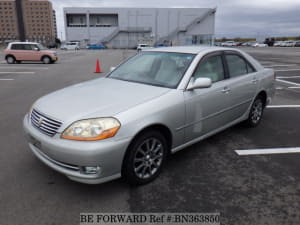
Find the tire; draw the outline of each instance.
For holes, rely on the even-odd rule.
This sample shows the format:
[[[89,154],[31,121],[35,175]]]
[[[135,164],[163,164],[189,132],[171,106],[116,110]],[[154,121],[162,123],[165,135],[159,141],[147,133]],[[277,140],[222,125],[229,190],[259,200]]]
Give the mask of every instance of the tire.
[[[7,63],[9,64],[13,64],[17,61],[16,60],[13,56],[7,56],[6,59]]]
[[[45,55],[42,59],[42,62],[45,64],[50,64],[51,62],[51,61],[50,57],[46,56]]]
[[[264,109],[264,102],[262,98],[263,97],[258,96],[254,101],[251,107],[248,118],[245,122],[248,127],[254,127],[258,126],[261,121],[263,115]]]
[[[166,139],[159,131],[151,130],[144,133],[137,137],[129,147],[126,154],[123,162],[122,171],[122,176],[129,184],[134,185],[140,185],[148,183],[156,178],[160,174],[168,152]]]

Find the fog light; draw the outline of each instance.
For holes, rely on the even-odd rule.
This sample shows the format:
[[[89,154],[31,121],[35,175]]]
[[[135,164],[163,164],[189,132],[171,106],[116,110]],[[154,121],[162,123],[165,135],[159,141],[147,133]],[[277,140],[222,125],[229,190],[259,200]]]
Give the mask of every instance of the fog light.
[[[83,173],[88,174],[96,174],[100,172],[100,167],[98,166],[85,166],[87,167],[83,167]]]

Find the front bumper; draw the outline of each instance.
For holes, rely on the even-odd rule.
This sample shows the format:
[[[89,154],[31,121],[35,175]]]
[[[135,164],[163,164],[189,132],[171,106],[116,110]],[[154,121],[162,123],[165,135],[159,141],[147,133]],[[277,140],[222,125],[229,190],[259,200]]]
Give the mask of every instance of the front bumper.
[[[57,61],[58,59],[58,57],[56,56],[51,56],[51,58],[53,61]]]
[[[115,140],[112,138],[105,140],[88,142],[82,141],[76,141],[61,139],[60,134],[56,134],[54,137],[50,137],[42,133],[37,129],[31,125],[27,114],[24,118],[23,123],[24,130],[31,150],[35,155],[38,158],[47,165],[53,169],[65,175],[71,179],[79,182],[93,184],[101,183],[121,177],[121,171],[123,159],[127,148],[130,142],[130,138],[119,140]],[[86,174],[83,168],[88,166],[93,167],[100,167],[96,174]]]

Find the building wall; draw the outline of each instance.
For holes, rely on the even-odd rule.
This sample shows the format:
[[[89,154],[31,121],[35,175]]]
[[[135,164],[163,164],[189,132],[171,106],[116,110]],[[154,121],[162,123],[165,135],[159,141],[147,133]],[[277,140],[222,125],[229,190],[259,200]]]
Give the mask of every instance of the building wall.
[[[54,33],[54,36],[57,38],[58,37],[57,28],[56,13],[56,11],[54,10],[52,10],[53,18]]]
[[[7,0],[3,1],[1,0],[0,3],[0,42],[3,42],[8,40],[12,40],[19,39],[18,25],[17,18],[16,9],[16,5],[14,0]]]
[[[53,12],[52,3],[48,1],[25,0],[23,4],[23,13],[25,28],[26,36],[26,40],[33,41],[37,41],[47,43],[54,41],[55,37],[55,29],[53,17]]]
[[[52,3],[46,0],[0,0],[0,42],[5,43],[13,40],[30,41],[36,41],[44,43],[48,43],[54,41],[56,36],[55,29],[56,24],[56,20],[53,14]]]
[[[107,39],[110,35],[114,37],[107,43],[113,47],[119,47],[123,48],[136,46],[138,43],[151,41],[153,45],[165,41],[171,42],[178,45],[192,44],[193,37],[198,35],[200,39],[204,36],[211,38],[204,38],[208,44],[212,42],[212,38],[214,34],[214,29],[215,17],[214,13],[207,14],[214,9],[200,8],[64,8],[64,13],[66,28],[66,40],[79,40],[88,43],[97,43]],[[114,14],[118,14],[118,21],[117,26],[105,27],[95,27],[93,22],[89,23],[89,21],[94,19],[89,16],[95,14],[102,15]],[[85,19],[81,27],[79,19],[77,20],[75,25],[70,26],[68,19],[71,14],[76,18],[76,15],[82,15]],[[200,24],[193,24],[196,19],[201,19]],[[140,31],[144,29],[146,30],[144,32]],[[189,26],[191,24],[194,26]]]

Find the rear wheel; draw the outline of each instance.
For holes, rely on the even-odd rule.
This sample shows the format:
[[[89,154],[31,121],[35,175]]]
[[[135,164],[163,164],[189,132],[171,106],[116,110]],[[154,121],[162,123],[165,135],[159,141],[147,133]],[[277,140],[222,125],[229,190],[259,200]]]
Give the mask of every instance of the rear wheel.
[[[264,102],[261,96],[258,96],[254,101],[251,107],[248,119],[246,120],[246,124],[250,127],[256,127],[261,121],[263,115],[264,107]]]
[[[48,64],[52,62],[51,61],[50,57],[46,56],[44,56],[42,60],[44,64]]]
[[[163,165],[166,158],[167,152],[167,142],[164,136],[160,132],[152,130],[141,135],[133,142],[129,148],[124,160],[123,164],[122,173],[123,177],[131,184],[136,185],[145,184],[155,179],[160,173]]]
[[[6,59],[7,63],[10,64],[14,64],[16,61],[14,57],[12,56],[7,56]]]

